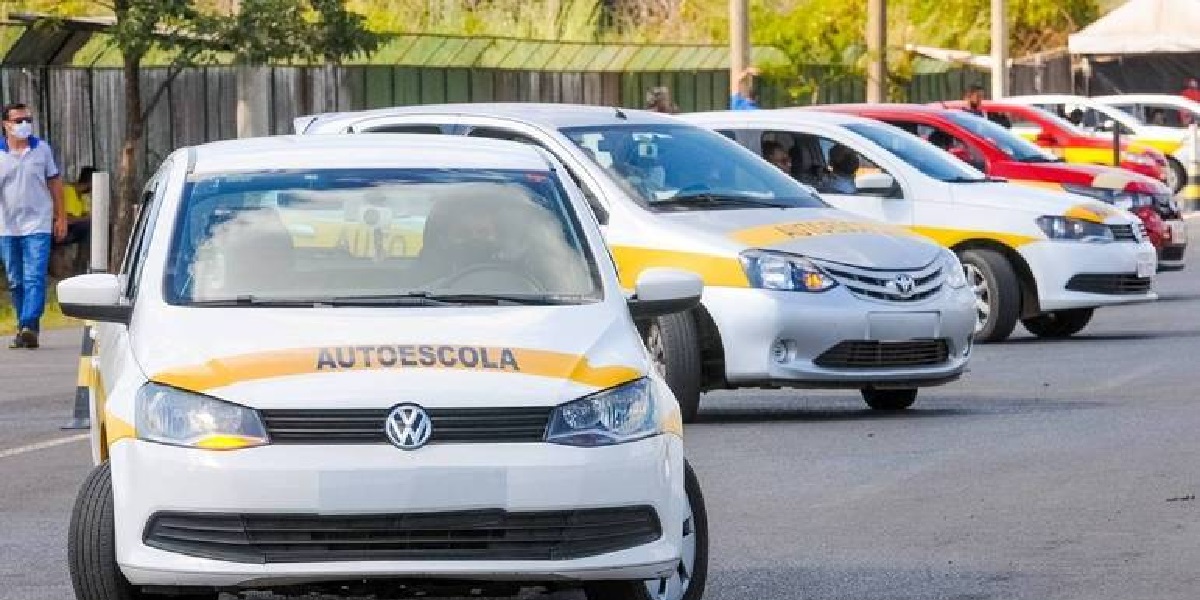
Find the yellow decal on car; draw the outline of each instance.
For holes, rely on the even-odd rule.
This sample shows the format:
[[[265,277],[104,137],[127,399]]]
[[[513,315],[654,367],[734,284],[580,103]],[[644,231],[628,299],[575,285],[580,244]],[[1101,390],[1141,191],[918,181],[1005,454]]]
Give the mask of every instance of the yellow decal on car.
[[[749,281],[739,260],[734,257],[692,252],[656,249],[632,246],[612,246],[611,251],[618,270],[621,286],[627,289],[634,288],[637,278],[644,269],[659,267],[667,267],[690,271],[701,277],[705,285],[725,287],[749,287]]]
[[[789,223],[778,223],[740,230],[732,233],[730,237],[734,240],[753,247],[763,247],[798,238],[828,235],[851,234],[892,234],[905,233],[901,229],[887,224],[862,221],[815,220]]]
[[[201,392],[251,381],[290,376],[361,370],[451,369],[509,373],[564,379],[599,388],[610,387],[631,381],[645,374],[629,366],[592,366],[585,356],[537,349],[431,344],[370,344],[291,349],[251,353],[213,359],[199,365],[178,367],[161,372],[152,378],[155,382],[191,391]]]
[[[1024,235],[999,232],[916,226],[911,228],[913,232],[931,239],[940,245],[949,248],[966,241],[979,239],[995,241],[1011,248],[1015,248],[1038,240],[1039,238]]]
[[[1118,214],[1114,209],[1110,208],[1106,205],[1095,203],[1074,205],[1063,214],[1067,217],[1097,223],[1104,223],[1107,218],[1115,216]]]

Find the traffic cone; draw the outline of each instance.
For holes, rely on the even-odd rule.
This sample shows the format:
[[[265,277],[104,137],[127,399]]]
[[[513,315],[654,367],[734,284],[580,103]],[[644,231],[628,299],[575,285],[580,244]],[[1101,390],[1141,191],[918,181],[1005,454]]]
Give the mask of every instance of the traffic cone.
[[[84,327],[78,377],[72,420],[60,428],[64,430],[81,430],[90,428],[90,388],[92,367],[91,362],[94,349],[94,339],[92,333],[92,328],[90,324]]]
[[[1188,163],[1186,167],[1187,176],[1185,184],[1178,198],[1181,210],[1186,213],[1200,209],[1200,144],[1198,140],[1197,124],[1193,123],[1189,127],[1189,133],[1186,141],[1191,149]]]

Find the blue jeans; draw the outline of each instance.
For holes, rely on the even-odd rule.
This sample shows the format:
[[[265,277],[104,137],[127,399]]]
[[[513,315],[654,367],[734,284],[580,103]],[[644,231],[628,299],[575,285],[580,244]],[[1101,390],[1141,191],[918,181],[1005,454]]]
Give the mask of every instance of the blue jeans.
[[[39,331],[45,304],[47,277],[52,237],[48,232],[23,236],[0,236],[0,258],[4,265],[13,306],[18,316],[18,327]]]

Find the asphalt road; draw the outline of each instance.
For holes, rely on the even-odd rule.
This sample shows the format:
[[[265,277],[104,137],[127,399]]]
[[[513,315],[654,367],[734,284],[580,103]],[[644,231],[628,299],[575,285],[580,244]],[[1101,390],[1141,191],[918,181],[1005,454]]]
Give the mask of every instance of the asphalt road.
[[[924,394],[912,411],[887,417],[866,411],[856,393],[744,392],[712,394],[705,399],[701,423],[687,427],[688,451],[702,481],[710,511],[713,561],[708,599],[1003,600],[1195,599],[1200,582],[1200,396],[1200,250],[1191,251],[1192,270],[1161,275],[1159,303],[1102,310],[1084,334],[1068,341],[1044,342],[1021,334],[1008,343],[979,347],[966,380]],[[0,598],[16,600],[65,600],[72,598],[64,560],[65,531],[71,503],[91,460],[81,440],[19,453],[20,447],[70,435],[56,429],[69,417],[78,351],[78,332],[48,334],[43,351],[0,352]],[[1193,221],[1192,239],[1200,239],[1200,221]]]

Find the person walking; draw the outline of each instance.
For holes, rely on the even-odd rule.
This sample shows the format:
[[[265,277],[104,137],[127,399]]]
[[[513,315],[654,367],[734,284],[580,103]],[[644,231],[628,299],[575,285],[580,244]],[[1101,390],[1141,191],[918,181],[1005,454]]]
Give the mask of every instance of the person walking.
[[[966,105],[964,110],[981,117],[986,117],[988,116],[982,107],[982,103],[984,99],[984,88],[978,84],[971,84],[968,88],[963,98]]]
[[[750,67],[741,72],[737,79],[737,91],[731,95],[730,104],[730,110],[755,110],[759,108],[758,100],[756,90],[754,84],[754,79],[761,73],[756,67]]]
[[[67,229],[63,185],[50,145],[33,135],[32,115],[26,104],[14,103],[2,108],[3,137],[0,141],[0,259],[4,264],[11,300],[18,319],[18,331],[9,348],[37,348],[39,344],[40,321],[45,309],[47,275],[52,239],[64,239]]]

